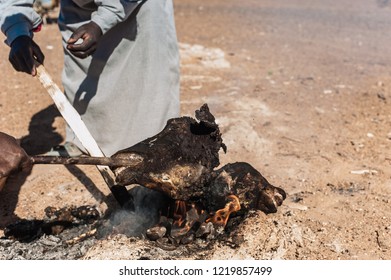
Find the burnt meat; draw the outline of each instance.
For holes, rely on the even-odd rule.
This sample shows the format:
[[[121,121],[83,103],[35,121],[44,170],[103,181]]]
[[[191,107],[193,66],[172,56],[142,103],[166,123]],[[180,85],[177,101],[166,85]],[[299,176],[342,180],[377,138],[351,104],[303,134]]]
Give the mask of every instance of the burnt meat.
[[[281,205],[286,196],[284,190],[272,185],[250,164],[243,162],[228,164],[219,169],[215,170],[219,165],[219,151],[221,147],[226,153],[226,147],[223,142],[219,128],[214,117],[210,112],[208,107],[205,103],[196,113],[196,119],[189,117],[185,117],[170,119],[165,127],[160,133],[129,148],[119,151],[111,158],[130,159],[135,163],[125,167],[113,168],[118,185],[138,184],[164,193],[172,199],[202,204],[204,209],[212,213],[225,207],[228,197],[233,195],[239,198],[241,211],[246,212],[251,209],[259,209],[266,213],[272,213],[277,211],[277,207]]]
[[[185,117],[170,119],[165,127],[160,133],[153,137],[147,139],[131,147],[120,151],[113,155],[112,158],[131,159],[136,163],[132,166],[112,168],[116,176],[117,184],[122,185],[138,184],[153,189],[158,190],[163,192],[173,199],[182,200],[188,200],[193,197],[202,196],[204,192],[204,187],[210,180],[211,173],[215,167],[219,166],[219,149],[227,150],[223,143],[219,129],[214,117],[210,112],[206,103],[200,109],[196,111],[196,119],[189,117]]]

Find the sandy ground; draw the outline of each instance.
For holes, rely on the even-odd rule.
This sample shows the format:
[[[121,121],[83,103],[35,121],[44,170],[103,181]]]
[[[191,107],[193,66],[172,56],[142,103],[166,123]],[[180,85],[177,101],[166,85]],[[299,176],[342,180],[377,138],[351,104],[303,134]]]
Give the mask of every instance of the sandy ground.
[[[119,236],[97,242],[85,255],[85,259],[136,259],[146,257],[160,259],[391,259],[391,50],[389,44],[391,21],[391,5],[386,1],[357,0],[353,6],[349,0],[284,1],[280,0],[204,1],[182,0],[175,2],[177,27],[182,57],[181,97],[182,115],[191,115],[204,103],[208,103],[220,126],[228,150],[227,154],[221,154],[222,163],[244,161],[251,163],[273,184],[286,190],[288,197],[276,214],[253,213],[238,229],[244,241],[238,248],[218,242],[202,251],[192,251],[188,248],[180,248],[175,252],[168,252],[155,247],[146,241]],[[113,202],[108,190],[95,167],[73,167],[36,165],[29,177],[12,177],[0,195],[0,228],[19,218],[42,218],[45,206],[53,206],[95,204],[103,211]],[[8,47],[0,45],[0,63],[2,71],[0,86],[0,130],[20,138],[23,145],[30,154],[42,153],[63,141],[64,123],[47,94],[37,80],[14,71],[8,63]],[[46,67],[57,83],[61,81],[62,53],[59,33],[56,25],[46,25],[36,38],[46,55]]]

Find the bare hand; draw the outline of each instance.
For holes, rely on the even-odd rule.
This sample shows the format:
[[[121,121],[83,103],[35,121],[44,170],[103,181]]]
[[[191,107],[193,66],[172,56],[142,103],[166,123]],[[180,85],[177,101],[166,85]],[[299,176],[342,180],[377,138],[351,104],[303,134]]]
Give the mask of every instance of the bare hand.
[[[88,23],[81,26],[75,31],[67,42],[68,43],[67,48],[71,53],[77,57],[81,58],[85,58],[94,53],[97,47],[99,39],[102,35],[102,29],[94,22],[92,21]],[[82,41],[80,44],[76,43],[80,38]]]
[[[30,172],[32,167],[32,162],[30,158],[22,148],[20,147],[15,138],[4,133],[0,132],[0,190],[2,182],[4,184],[6,179],[11,173],[20,171],[25,172]]]

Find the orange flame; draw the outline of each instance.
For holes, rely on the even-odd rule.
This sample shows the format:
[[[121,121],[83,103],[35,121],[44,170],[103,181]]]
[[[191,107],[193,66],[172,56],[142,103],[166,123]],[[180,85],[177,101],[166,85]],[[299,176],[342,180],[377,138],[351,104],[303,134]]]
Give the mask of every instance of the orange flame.
[[[183,201],[176,201],[175,203],[175,207],[173,215],[174,220],[173,222],[173,226],[171,230],[171,236],[175,238],[178,237],[183,236],[187,233],[189,232],[192,227],[197,221],[199,219],[199,215],[197,210],[194,204],[192,204],[191,203],[189,211],[188,208],[185,202]]]
[[[174,202],[172,214],[173,221],[171,231],[171,237],[177,238],[183,236],[190,231],[190,230],[197,221],[199,221],[200,216],[206,211],[198,208],[193,204],[190,205],[184,201],[178,200]],[[231,214],[240,210],[241,209],[240,202],[238,197],[234,195],[230,195],[226,197],[228,201],[223,209],[218,210],[215,214],[206,220],[207,224],[209,221],[215,225],[225,227]]]
[[[187,202],[178,200],[176,201],[175,202],[175,208],[173,214],[173,220],[174,220],[173,224],[179,227],[181,227],[185,221],[186,215],[186,203]]]
[[[230,195],[226,198],[230,200],[223,209],[216,211],[215,215],[214,215],[208,219],[207,220],[206,222],[211,222],[214,224],[225,227],[228,221],[230,214],[239,211],[241,208],[239,198],[234,195]]]

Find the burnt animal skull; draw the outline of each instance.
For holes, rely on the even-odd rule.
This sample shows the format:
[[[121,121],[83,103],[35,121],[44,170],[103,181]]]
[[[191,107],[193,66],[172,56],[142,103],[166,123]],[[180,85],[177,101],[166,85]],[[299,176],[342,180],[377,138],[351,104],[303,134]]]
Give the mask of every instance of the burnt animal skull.
[[[211,173],[215,167],[219,166],[219,156],[218,154],[221,147],[225,152],[226,148],[223,143],[218,126],[215,122],[214,116],[210,112],[206,104],[196,111],[196,117],[199,121],[189,117],[185,117],[170,119],[167,123],[166,127],[158,134],[139,143],[129,148],[120,151],[113,155],[112,158],[129,159],[134,159],[135,166],[113,168],[115,174],[119,185],[139,184],[149,188],[162,191],[170,197],[179,200],[188,200],[192,197],[203,195],[205,185],[210,181]]]
[[[113,168],[118,185],[138,184],[164,193],[172,199],[200,203],[209,211],[215,211],[222,208],[230,195],[238,196],[242,210],[258,209],[268,213],[277,212],[277,207],[281,205],[286,196],[285,192],[280,188],[272,186],[260,173],[247,163],[236,163],[226,165],[218,170],[214,170],[219,164],[219,152],[221,148],[226,153],[226,147],[223,142],[219,128],[214,117],[210,112],[208,107],[205,103],[196,113],[196,119],[185,117],[170,119],[164,129],[155,136],[147,139],[129,148],[120,151],[113,155],[112,158],[125,159],[130,159],[135,163],[130,166]]]

